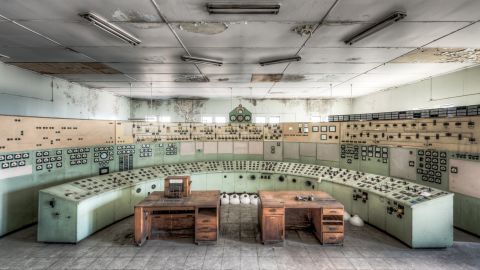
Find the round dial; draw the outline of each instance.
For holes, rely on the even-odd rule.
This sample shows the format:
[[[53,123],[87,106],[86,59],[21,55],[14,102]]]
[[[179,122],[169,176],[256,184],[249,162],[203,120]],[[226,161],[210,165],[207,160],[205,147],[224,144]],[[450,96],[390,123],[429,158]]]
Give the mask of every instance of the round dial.
[[[237,118],[238,121],[241,122],[245,119],[244,118],[243,115],[238,115]]]
[[[246,115],[245,117],[245,121],[250,121],[251,119],[250,115]]]
[[[101,160],[102,159],[104,159],[108,158],[108,154],[106,152],[102,152],[100,155]]]
[[[236,111],[240,114],[243,114],[243,109],[239,109]]]
[[[235,115],[231,115],[230,117],[230,121],[236,121],[236,116]]]

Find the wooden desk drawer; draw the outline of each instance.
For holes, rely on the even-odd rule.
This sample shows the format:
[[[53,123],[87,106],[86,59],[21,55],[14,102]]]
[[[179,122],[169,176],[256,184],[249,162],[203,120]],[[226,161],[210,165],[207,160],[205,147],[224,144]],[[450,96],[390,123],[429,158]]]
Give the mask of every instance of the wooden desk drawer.
[[[284,215],[285,211],[285,209],[283,208],[263,208],[263,211],[264,215]]]
[[[217,227],[216,226],[200,225],[201,226],[196,226],[195,230],[198,232],[215,232],[217,231]]]
[[[340,244],[343,242],[344,234],[342,233],[322,233],[322,244]]]
[[[343,215],[344,210],[339,208],[338,209],[332,208],[326,208],[322,209],[323,216],[324,215]]]
[[[344,227],[341,225],[323,225],[322,227],[322,231],[323,233],[336,232],[344,232]]]
[[[206,225],[216,225],[217,221],[217,219],[216,218],[206,217],[198,217],[197,216],[196,221],[197,226]]]
[[[195,235],[195,239],[198,241],[213,241],[217,240],[217,233],[216,231],[214,232],[196,232]]]
[[[164,215],[152,216],[151,219],[151,224],[152,228],[167,230],[168,229],[176,229],[193,228],[194,226],[194,215],[190,215],[186,214],[188,215]]]

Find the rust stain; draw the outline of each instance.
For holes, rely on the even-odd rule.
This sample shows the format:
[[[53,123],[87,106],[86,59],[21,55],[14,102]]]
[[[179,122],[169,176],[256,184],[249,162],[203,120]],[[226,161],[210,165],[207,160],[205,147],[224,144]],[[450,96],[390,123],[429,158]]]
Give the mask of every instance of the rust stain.
[[[283,75],[281,74],[252,74],[251,81],[252,82],[278,82],[282,79]]]
[[[70,62],[66,63],[48,62],[12,62],[8,64],[17,66],[21,68],[29,70],[43,74],[120,74],[120,72],[102,63],[74,63]]]
[[[283,82],[299,82],[307,80],[305,75],[291,74],[286,74],[285,76],[284,74],[281,80]]]

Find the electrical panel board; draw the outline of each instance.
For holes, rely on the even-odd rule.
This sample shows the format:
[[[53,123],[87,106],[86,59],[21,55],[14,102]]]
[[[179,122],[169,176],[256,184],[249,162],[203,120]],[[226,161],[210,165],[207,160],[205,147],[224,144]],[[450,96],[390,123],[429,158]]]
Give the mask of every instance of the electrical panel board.
[[[85,120],[67,119],[44,118],[28,117],[6,116],[0,116],[0,152],[30,151],[34,150],[58,148],[88,146],[102,144],[110,144],[115,142],[115,136],[114,121]]]
[[[428,148],[439,149],[448,151],[471,152],[480,152],[480,149],[477,141],[480,135],[480,117],[476,116],[474,117],[445,118],[387,121],[345,122],[341,123],[341,143],[348,143],[378,145],[411,147],[418,148]]]
[[[339,143],[339,137],[340,132],[338,123],[322,123],[300,122],[293,123],[283,123],[283,136],[285,142],[308,142],[331,143]]]

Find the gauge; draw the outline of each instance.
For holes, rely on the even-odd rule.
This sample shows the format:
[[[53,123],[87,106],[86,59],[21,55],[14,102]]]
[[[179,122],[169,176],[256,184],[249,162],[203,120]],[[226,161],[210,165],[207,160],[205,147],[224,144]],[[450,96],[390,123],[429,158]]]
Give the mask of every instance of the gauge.
[[[236,121],[237,119],[238,118],[234,115],[231,115],[230,117],[230,121]]]
[[[242,115],[238,115],[237,118],[238,121],[241,122],[244,120],[244,116]]]
[[[108,156],[109,155],[105,152],[103,152],[100,154],[100,158],[102,159],[106,159]]]
[[[250,121],[251,120],[251,116],[250,115],[246,115],[245,117],[245,121]]]

